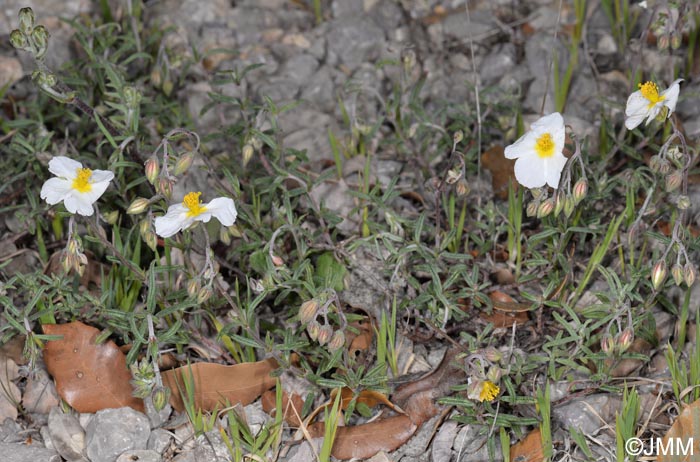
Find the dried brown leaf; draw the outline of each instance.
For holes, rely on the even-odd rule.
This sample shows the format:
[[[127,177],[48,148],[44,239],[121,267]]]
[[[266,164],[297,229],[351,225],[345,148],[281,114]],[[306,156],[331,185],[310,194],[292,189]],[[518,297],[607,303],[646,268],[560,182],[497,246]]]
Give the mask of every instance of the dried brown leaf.
[[[45,334],[64,336],[61,340],[48,341],[44,348],[44,359],[48,372],[54,377],[58,394],[75,409],[80,412],[94,412],[104,409],[128,406],[142,412],[144,409],[142,400],[132,397],[131,375],[126,364],[126,358],[113,341],[109,340],[101,344],[96,344],[95,340],[101,332],[97,329],[78,321],[70,323],[57,325],[49,324],[42,326]]]
[[[539,428],[535,428],[523,439],[517,443],[511,446],[510,455],[511,453],[511,461],[516,462],[542,462],[544,459],[544,455],[542,445],[541,433]]]
[[[669,440],[675,450],[665,452],[673,452],[673,454],[665,454],[659,450],[658,462],[692,462],[697,461],[698,454],[700,454],[700,400],[697,400],[684,408],[664,437],[660,447],[669,448]],[[689,442],[693,447],[685,449]],[[676,445],[680,443],[683,447],[681,448]]]
[[[276,379],[269,374],[278,367],[274,359],[270,358],[259,362],[243,363],[228,366],[219,364],[202,362],[163,372],[162,376],[164,384],[172,390],[170,402],[175,409],[179,411],[185,409],[180,390],[185,393],[185,384],[193,380],[195,405],[198,409],[210,411],[239,403],[243,405],[249,404],[275,385]]]
[[[301,396],[295,393],[291,393],[291,399],[289,394],[285,390],[282,393],[282,398],[283,418],[291,427],[298,428],[303,424],[301,420],[304,401]],[[276,409],[276,394],[275,390],[268,390],[262,394],[261,399],[262,408],[265,412],[274,417]]]
[[[508,195],[508,184],[511,180],[516,188],[517,184],[514,174],[514,168],[515,160],[507,159],[504,154],[504,147],[500,145],[495,145],[483,153],[481,158],[483,167],[491,172],[492,178],[492,185],[495,195],[500,199],[507,199]]]

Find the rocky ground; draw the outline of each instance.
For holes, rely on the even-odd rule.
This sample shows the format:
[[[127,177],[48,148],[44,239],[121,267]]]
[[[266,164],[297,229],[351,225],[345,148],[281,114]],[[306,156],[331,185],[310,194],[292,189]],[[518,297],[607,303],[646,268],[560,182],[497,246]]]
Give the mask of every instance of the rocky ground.
[[[233,97],[270,98],[279,105],[299,100],[301,104],[280,116],[280,139],[287,148],[305,150],[312,166],[334,161],[328,132],[348,133],[340,103],[354,120],[375,120],[385,100],[400,79],[425,80],[419,99],[427,113],[449,104],[485,119],[497,117],[497,122],[484,128],[490,144],[512,142],[511,122],[517,106],[527,123],[554,110],[555,94],[547,73],[552,55],[564,67],[569,59],[567,31],[576,20],[571,3],[546,0],[468,2],[461,0],[337,0],[322,2],[323,21],[317,23],[310,0],[158,0],[145,2],[146,24],[166,31],[162,45],[183,56],[205,55],[194,68],[183,70],[172,64],[173,72],[187,76],[177,94],[180,104],[188,110],[200,135],[239,115],[220,108],[202,113],[212,91]],[[179,462],[227,460],[227,451],[217,431],[193,439],[186,426],[171,423],[161,428],[147,416],[125,407],[78,415],[61,412],[52,380],[42,370],[28,382],[43,391],[30,400],[25,389],[23,406],[27,413],[0,426],[0,459],[9,462],[89,460],[93,462],[173,460]],[[601,128],[597,116],[603,112],[620,125],[630,85],[624,70],[641,68],[664,83],[673,81],[673,69],[684,65],[685,54],[663,51],[633,38],[625,51],[619,49],[599,1],[589,3],[584,35],[583,58],[574,76],[564,114],[568,125],[595,148]],[[372,461],[443,461],[475,462],[489,459],[483,425],[460,424],[445,415],[428,420],[410,441],[389,455],[377,454]],[[47,66],[57,69],[75,56],[71,27],[58,19],[93,14],[98,5],[85,0],[5,0],[0,7],[0,37],[5,38],[15,26],[17,10],[30,5],[52,34]],[[602,430],[613,422],[621,397],[605,392],[575,398],[554,409],[555,437],[565,441],[564,431],[572,426],[598,438],[600,445],[594,448],[597,460],[614,460],[606,447],[615,446],[614,436]],[[404,192],[428,181],[406,160],[388,148],[377,152],[372,162],[379,181],[387,185],[397,175]],[[31,60],[0,43],[0,87],[8,82],[16,98],[35,91],[27,75],[34,69]],[[700,136],[700,107],[696,100],[700,83],[689,77],[677,109],[688,138]],[[448,345],[412,345],[414,374],[437,368]],[[316,189],[313,194],[343,216],[354,207],[346,184]],[[3,240],[2,256],[17,255],[5,272],[22,272],[38,266],[37,256]],[[240,69],[260,63],[240,84],[218,84],[213,75],[222,69]],[[350,306],[369,306],[375,294],[362,279],[346,296]],[[297,462],[313,460],[308,442],[289,447],[278,460]],[[662,339],[671,337],[675,322],[667,312],[655,311],[658,334]],[[484,201],[494,198],[489,169],[481,180],[472,184]],[[663,353],[651,353],[655,380],[669,375]],[[6,234],[22,232],[23,223],[10,214],[3,214],[2,229]],[[246,407],[249,424],[269,419],[258,403]],[[566,397],[568,383],[563,382],[552,389],[552,401]],[[124,14],[127,2],[109,1],[116,15]],[[214,152],[228,149],[224,141],[213,141],[209,149]],[[363,168],[348,161],[343,168],[348,175]],[[639,9],[639,25],[649,22],[648,11]],[[382,63],[403,63],[409,71],[402,77],[399,67]],[[358,228],[349,215],[344,229]],[[700,285],[695,284],[693,298],[696,307]],[[188,181],[197,184],[205,180],[194,175]],[[426,152],[438,149],[427,143]],[[496,446],[496,460],[503,456]]]

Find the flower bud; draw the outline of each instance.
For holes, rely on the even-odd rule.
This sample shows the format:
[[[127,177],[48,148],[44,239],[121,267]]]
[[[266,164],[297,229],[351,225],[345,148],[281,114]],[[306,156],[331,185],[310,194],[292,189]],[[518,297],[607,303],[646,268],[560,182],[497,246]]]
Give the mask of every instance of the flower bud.
[[[588,190],[588,181],[584,178],[580,178],[575,184],[573,188],[573,199],[575,204],[577,205],[586,197]]]
[[[667,159],[661,158],[658,154],[651,157],[649,164],[650,169],[654,172],[662,174],[665,174],[669,172],[671,167]]]
[[[37,49],[35,57],[37,59],[41,59],[45,54],[48,48],[48,41],[49,35],[48,31],[44,25],[38,25],[32,30],[31,34],[31,38],[35,45]]]
[[[535,216],[537,213],[538,208],[539,204],[537,201],[533,201],[529,203],[528,204],[526,208],[526,216],[529,217]]]
[[[340,330],[336,330],[333,334],[328,344],[328,350],[333,353],[341,348],[345,345],[345,338],[344,333]]]
[[[20,31],[16,29],[11,32],[10,37],[10,42],[13,47],[20,50],[25,50],[30,47],[27,39],[25,35],[20,32]]]
[[[193,163],[195,154],[195,153],[191,151],[182,155],[177,161],[174,168],[173,173],[176,175],[181,175],[185,173],[189,169]]]
[[[186,287],[188,295],[192,298],[196,297],[198,293],[200,288],[200,284],[198,279],[192,279],[187,282],[187,283]]]
[[[254,149],[252,145],[250,144],[245,144],[243,147],[242,152],[242,157],[243,165],[245,168],[252,158],[254,153]]]
[[[166,178],[160,178],[158,182],[158,192],[166,198],[171,200],[172,196],[173,182]]]
[[[312,341],[316,341],[319,335],[321,330],[321,326],[320,325],[317,321],[313,320],[308,324],[306,329],[309,336]]]
[[[567,218],[570,217],[574,210],[575,206],[575,204],[573,198],[567,195],[565,199],[564,208],[564,212]]]
[[[630,327],[628,327],[619,334],[617,340],[617,347],[619,352],[622,353],[626,351],[632,344],[634,340],[634,330]]]
[[[459,197],[463,197],[469,194],[470,190],[470,188],[468,182],[463,178],[462,178],[457,182],[456,187],[456,192]]]
[[[500,367],[496,366],[492,367],[490,367],[486,375],[486,378],[490,381],[494,383],[498,383],[499,382],[501,377],[502,377],[503,371]]]
[[[681,184],[683,179],[682,172],[678,170],[666,175],[665,182],[666,192],[671,192],[679,188]]]
[[[170,389],[166,387],[156,386],[153,392],[152,399],[154,407],[158,412],[162,410],[165,407],[169,400],[170,394]]]
[[[104,214],[104,218],[107,223],[111,225],[115,225],[117,222],[119,218],[119,212],[115,210],[105,213]]]
[[[672,267],[671,272],[671,274],[673,278],[676,285],[680,286],[684,280],[683,268],[679,263],[675,263]]]
[[[503,358],[503,353],[494,347],[487,347],[482,350],[482,353],[487,360],[493,363],[497,363],[498,362]]]
[[[671,37],[670,44],[671,48],[675,50],[679,48],[680,47],[682,42],[682,38],[680,34],[678,32],[674,32]]]
[[[251,136],[250,142],[253,147],[255,150],[259,150],[262,149],[263,145],[262,141],[259,137],[255,136],[253,136],[252,138]]]
[[[35,16],[32,8],[27,7],[20,9],[18,16],[19,16],[19,28],[22,33],[26,35],[30,35],[34,26],[35,20]]]
[[[415,137],[416,134],[419,127],[419,124],[417,123],[413,123],[409,128],[407,133],[407,137],[410,139],[414,137]]]
[[[313,299],[303,302],[299,310],[299,319],[302,324],[306,324],[310,322],[315,319],[318,312],[319,307],[319,303],[316,299]]]
[[[211,297],[213,293],[210,287],[206,286],[201,288],[200,289],[197,294],[196,304],[200,304],[200,305],[204,303]]]
[[[330,325],[326,324],[322,326],[321,326],[319,331],[318,334],[317,340],[319,344],[321,346],[327,343],[331,338],[333,334],[333,330]]]
[[[601,339],[601,349],[605,354],[610,356],[614,353],[615,347],[615,343],[613,337],[609,333],[605,333]]]
[[[237,227],[239,226],[235,225],[235,224],[228,227],[228,230],[232,237],[239,238],[241,238],[243,235],[242,231]]]
[[[143,198],[139,197],[132,202],[128,208],[126,213],[130,215],[140,214],[144,212],[148,207],[150,203],[148,199]]]
[[[219,230],[219,238],[222,243],[226,245],[230,245],[231,243],[231,235],[229,232],[228,228],[224,226],[221,226]]]
[[[532,195],[535,200],[539,199],[543,195],[544,191],[544,188],[534,188],[530,190],[530,191]]]
[[[174,87],[174,85],[172,81],[168,78],[166,78],[162,85],[162,89],[163,93],[167,96],[170,96]]]
[[[151,184],[155,184],[158,177],[159,171],[159,165],[158,160],[155,156],[151,156],[144,164],[145,175],[148,180]]]
[[[464,134],[462,130],[457,130],[453,135],[453,142],[456,144],[460,143],[463,140]]]
[[[560,214],[564,207],[566,199],[566,193],[560,190],[560,191],[556,192],[554,206],[554,210],[553,212],[554,216],[558,216]]]
[[[134,87],[130,86],[125,86],[123,89],[124,97],[126,104],[130,107],[134,108],[138,107],[141,101],[142,97],[141,93]]]
[[[272,255],[271,259],[274,266],[279,267],[284,265],[284,260],[280,257],[276,255]]]
[[[677,145],[671,145],[666,152],[666,156],[670,159],[675,162],[679,162],[683,160],[684,155],[679,146]]]
[[[540,204],[537,210],[537,218],[541,218],[545,217],[553,212],[555,207],[554,198],[549,198]]]
[[[657,48],[661,51],[663,51],[669,48],[670,43],[670,39],[668,35],[667,34],[663,34],[657,38]]]
[[[684,278],[685,282],[688,287],[692,286],[695,281],[697,272],[694,266],[689,262],[687,262],[684,267]]]
[[[652,285],[655,291],[658,291],[662,286],[667,274],[667,266],[665,260],[659,260],[654,266],[652,270],[651,277]]]
[[[690,207],[691,203],[690,198],[686,195],[679,195],[677,200],[677,204],[676,204],[679,210],[686,210]]]
[[[251,289],[255,294],[259,294],[262,293],[265,289],[265,288],[261,280],[252,278],[250,279]]]

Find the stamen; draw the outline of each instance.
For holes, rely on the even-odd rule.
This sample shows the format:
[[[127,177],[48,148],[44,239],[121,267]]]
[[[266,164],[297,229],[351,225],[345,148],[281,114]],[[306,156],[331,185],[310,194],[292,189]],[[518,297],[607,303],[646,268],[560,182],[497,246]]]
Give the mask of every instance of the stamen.
[[[654,82],[648,81],[643,84],[639,84],[639,88],[641,93],[649,102],[650,107],[665,99],[664,96],[660,96],[658,91],[658,87]]]
[[[183,200],[183,205],[189,209],[187,213],[188,218],[195,217],[206,211],[206,207],[203,207],[200,200],[201,192],[191,192],[186,194]]]
[[[72,183],[72,188],[82,193],[86,193],[92,191],[92,186],[89,181],[92,175],[92,171],[88,168],[78,168],[76,171],[76,177]]]
[[[551,157],[554,153],[554,149],[555,147],[554,142],[550,133],[546,133],[537,138],[535,145],[535,150],[538,156],[542,158],[546,158]]]

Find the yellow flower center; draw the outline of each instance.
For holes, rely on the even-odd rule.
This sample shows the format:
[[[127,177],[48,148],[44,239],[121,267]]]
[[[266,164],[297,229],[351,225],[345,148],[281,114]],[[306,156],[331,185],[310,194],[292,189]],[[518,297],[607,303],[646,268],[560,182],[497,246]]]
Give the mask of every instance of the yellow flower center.
[[[183,205],[189,209],[187,213],[187,218],[195,217],[201,214],[206,211],[206,207],[203,207],[200,200],[201,192],[190,192],[184,196]]]
[[[487,380],[488,381],[484,381],[482,389],[479,396],[480,402],[485,400],[490,402],[494,400],[498,396],[500,389],[496,384],[492,382]]]
[[[92,186],[89,181],[92,175],[92,171],[88,168],[78,168],[76,171],[76,176],[72,183],[72,188],[76,190],[81,193],[86,193],[92,191]]]
[[[551,157],[554,153],[555,144],[550,133],[545,133],[538,138],[537,139],[535,145],[535,150],[538,156],[542,158],[546,158]]]
[[[643,84],[639,84],[639,88],[641,93],[649,102],[648,107],[650,108],[657,104],[665,99],[665,96],[660,96],[658,91],[658,87],[654,82],[648,81]]]

